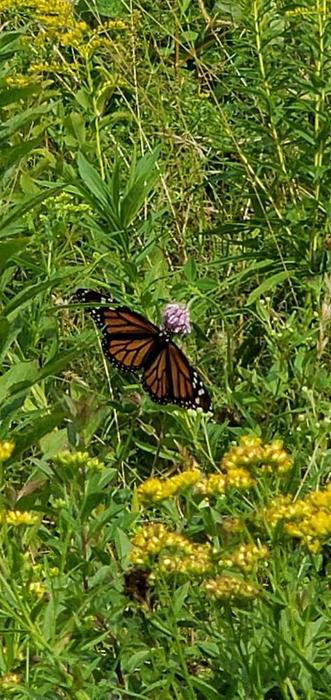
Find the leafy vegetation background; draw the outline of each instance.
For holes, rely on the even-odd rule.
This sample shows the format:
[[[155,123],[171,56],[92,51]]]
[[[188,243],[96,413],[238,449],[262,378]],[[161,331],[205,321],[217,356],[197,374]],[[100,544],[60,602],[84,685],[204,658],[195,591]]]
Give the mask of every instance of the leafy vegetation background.
[[[0,436],[1,442],[0,677],[1,697],[92,700],[107,698],[316,700],[330,696],[328,554],[331,517],[326,481],[330,465],[330,346],[328,339],[331,314],[330,236],[330,107],[331,61],[330,6],[327,0],[306,0],[301,4],[279,0],[206,1],[64,0],[0,1],[0,182],[1,198],[0,241]],[[214,417],[151,403],[136,377],[125,377],[105,364],[97,332],[73,295],[81,287],[101,290],[158,322],[166,301],[188,303],[194,330],[182,345],[213,395]],[[277,472],[277,460],[254,472],[253,484],[236,474],[227,488],[216,487],[203,498],[183,482],[171,493],[173,476],[198,469],[201,476],[225,472],[224,454],[246,435],[282,451],[282,439],[291,468]],[[162,565],[148,549],[155,523],[188,539],[196,561],[199,545],[212,548],[218,575],[231,577],[226,591],[217,580],[211,596],[206,589],[206,570],[171,569],[178,543],[167,544]],[[266,556],[246,567],[234,562],[233,548],[254,542],[268,549]],[[141,498],[137,489],[151,474],[160,480],[161,500]],[[286,531],[281,522],[298,501],[302,505],[295,527]],[[132,549],[139,534],[147,537],[142,559],[133,567]],[[253,470],[256,453],[243,441],[241,456]],[[259,530],[251,521],[264,507],[268,515]],[[272,499],[287,495],[283,511]]]

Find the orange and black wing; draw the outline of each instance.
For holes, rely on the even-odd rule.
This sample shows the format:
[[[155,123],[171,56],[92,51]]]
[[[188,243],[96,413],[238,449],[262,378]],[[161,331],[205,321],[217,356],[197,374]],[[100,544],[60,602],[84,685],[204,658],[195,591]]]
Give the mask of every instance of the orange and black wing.
[[[189,363],[183,352],[174,344],[174,343],[170,342],[155,354],[151,355],[145,366],[143,378],[143,386],[153,400],[161,404],[172,403],[176,404],[185,408],[201,409],[207,412],[211,406],[211,399],[200,378],[197,372]]]
[[[125,371],[135,371],[143,368],[149,356],[154,354],[158,345],[158,328],[141,315],[124,306],[114,307],[115,308],[95,305],[91,310],[91,314],[97,326],[102,329],[103,334],[102,341],[102,347],[105,355],[112,364]],[[77,298],[84,303],[103,304],[109,302],[102,295],[91,291],[79,290],[76,294]]]

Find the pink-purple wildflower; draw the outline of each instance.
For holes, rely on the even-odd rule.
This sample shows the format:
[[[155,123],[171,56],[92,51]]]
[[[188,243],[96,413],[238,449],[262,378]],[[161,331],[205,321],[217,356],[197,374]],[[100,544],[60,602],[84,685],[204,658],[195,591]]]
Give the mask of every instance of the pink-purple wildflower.
[[[191,332],[191,327],[190,322],[189,313],[188,309],[184,306],[180,304],[176,303],[170,303],[166,305],[163,314],[163,326],[166,331],[173,334],[187,334]]]

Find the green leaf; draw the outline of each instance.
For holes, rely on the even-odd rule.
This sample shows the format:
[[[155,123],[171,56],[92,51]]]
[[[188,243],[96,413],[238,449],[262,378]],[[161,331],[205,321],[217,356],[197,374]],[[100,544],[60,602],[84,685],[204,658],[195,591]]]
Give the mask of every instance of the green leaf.
[[[98,506],[102,501],[104,497],[104,491],[94,491],[94,492],[87,494],[84,499],[80,511],[80,515],[82,522],[86,520],[89,516],[92,510]]]
[[[10,104],[15,103],[27,98],[34,94],[37,90],[40,91],[40,85],[36,84],[30,84],[24,87],[8,87],[0,92],[0,108]]]
[[[19,40],[22,36],[22,33],[17,31],[10,32],[2,31],[0,35],[0,60],[4,61],[6,59],[18,50]]]
[[[199,651],[200,649],[205,656],[213,658],[218,658],[220,653],[220,650],[218,645],[215,641],[211,640],[207,641],[202,641],[198,643]]]
[[[134,653],[127,658],[123,662],[124,669],[126,673],[132,673],[137,670],[143,665],[146,660],[150,658],[150,650],[148,649],[146,650],[142,650]]]
[[[86,140],[86,136],[85,121],[82,115],[78,112],[71,112],[67,120],[67,124],[73,134],[77,140],[80,145],[84,144]]]
[[[1,156],[0,175],[3,179],[8,173],[8,170],[19,161],[40,145],[42,137],[42,134],[39,134],[37,138],[31,139],[27,139],[22,143],[15,146],[10,146],[2,148]]]
[[[115,543],[116,550],[120,560],[124,559],[128,554],[131,548],[131,544],[129,539],[126,533],[121,529],[118,526],[115,531],[114,539]]]
[[[48,198],[62,191],[65,187],[65,183],[57,184],[51,186],[46,190],[24,201],[12,209],[9,214],[0,221],[0,235],[7,235],[6,229],[14,223],[19,221],[27,212],[33,209]],[[10,232],[14,233],[14,229]]]
[[[40,192],[39,188],[36,184],[33,179],[28,172],[22,172],[22,173],[19,179],[19,183],[22,190],[24,194],[28,196],[32,196],[37,194]]]
[[[187,261],[183,267],[183,271],[188,281],[193,282],[196,280],[197,276],[197,268],[195,259],[193,257],[189,257]]]
[[[83,182],[85,183],[89,190],[102,206],[106,208],[108,205],[108,193],[104,182],[97,171],[86,159],[80,151],[77,157],[77,162],[79,173]]]
[[[132,222],[140,209],[143,205],[149,193],[159,178],[159,173],[155,170],[155,166],[159,153],[160,149],[156,148],[153,153],[143,157],[138,162],[133,174],[130,179],[126,194],[122,199],[120,208],[121,218],[121,225],[125,228]]]
[[[0,126],[0,143],[5,141],[23,127],[28,125],[32,122],[52,109],[54,105],[51,103],[49,104],[42,105],[39,107],[35,107],[28,109],[17,115],[9,119]]]
[[[11,437],[15,443],[15,448],[10,460],[8,460],[9,463],[16,460],[24,451],[32,446],[37,444],[39,440],[47,434],[53,431],[56,427],[60,425],[68,414],[62,409],[55,407],[52,412],[45,416],[37,418],[32,426],[24,429],[24,431],[16,433],[12,433]]]
[[[113,171],[110,183],[110,190],[112,198],[113,206],[117,216],[119,217],[120,213],[120,167],[121,163],[120,159],[116,157],[114,164]]]
[[[26,362],[19,362],[8,370],[0,378],[0,403],[4,402],[6,399],[22,389],[22,386],[29,386],[33,384],[38,374],[38,364],[36,360]]]
[[[79,153],[77,159],[77,163],[80,176],[84,185],[80,188],[83,193],[86,188],[91,193],[94,203],[96,203],[99,209],[111,222],[115,223],[115,219],[114,210],[111,203],[109,193],[107,186],[100,176],[96,169],[86,160],[82,153]]]
[[[66,428],[59,430],[60,429],[55,429],[43,436],[40,440],[40,445],[43,455],[45,459],[49,459],[53,457],[60,452],[68,449],[68,434]]]
[[[286,271],[282,271],[268,278],[261,283],[257,288],[252,291],[247,300],[246,304],[249,305],[255,302],[261,295],[266,293],[285,280],[292,276],[290,272]]]
[[[194,687],[201,693],[203,698],[206,698],[206,700],[220,700],[220,695],[218,691],[213,688],[210,684],[199,678],[195,676],[191,676],[191,682]]]
[[[113,18],[117,18],[121,19],[124,15],[128,14],[128,7],[126,3],[122,0],[96,0],[96,5],[99,13],[102,15]]]
[[[91,101],[90,96],[86,89],[82,88],[75,93],[75,98],[79,105],[84,109],[93,113],[93,105]]]
[[[8,260],[14,255],[24,248],[30,240],[28,237],[15,238],[17,239],[4,242],[0,242],[0,271],[4,269]]]
[[[190,582],[187,582],[174,591],[173,598],[172,606],[174,614],[178,616],[182,609],[189,592],[191,584]]]
[[[44,367],[39,370],[37,381],[41,381],[43,379],[52,375],[57,375],[71,363],[73,363],[77,357],[77,349],[63,352],[53,360],[47,363]]]
[[[194,43],[199,36],[199,33],[195,31],[191,30],[188,30],[181,33],[181,39],[183,42],[187,42]]]
[[[5,317],[0,317],[0,360],[2,361],[6,354],[12,343],[20,332],[22,328],[20,319],[16,318],[12,324]]]
[[[71,277],[73,273],[72,268],[69,268],[51,278],[30,286],[23,288],[22,291],[13,297],[3,310],[3,315],[5,316],[13,312],[18,310],[19,307],[35,298],[37,294],[55,286],[60,282],[62,282],[67,276]],[[76,268],[76,272],[78,272],[78,268]]]

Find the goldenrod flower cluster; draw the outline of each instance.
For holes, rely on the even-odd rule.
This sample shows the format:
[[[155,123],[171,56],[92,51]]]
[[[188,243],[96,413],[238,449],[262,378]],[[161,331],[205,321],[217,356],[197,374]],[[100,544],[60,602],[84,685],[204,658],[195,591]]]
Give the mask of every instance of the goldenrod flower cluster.
[[[284,13],[288,16],[307,15],[313,15],[318,11],[313,8],[298,7],[292,10],[288,10]]]
[[[197,492],[203,495],[222,495],[225,493],[227,486],[226,475],[217,473],[212,473],[207,476],[203,479],[197,484]]]
[[[189,575],[200,575],[211,570],[213,565],[212,556],[212,547],[208,543],[203,545],[192,543],[189,539],[178,533],[169,531],[163,524],[153,523],[140,528],[136,533],[132,540],[133,547],[130,554],[130,561],[137,566],[153,566],[154,576],[158,573],[179,573]]]
[[[99,31],[107,31],[116,29],[117,30],[122,30],[127,29],[127,25],[125,21],[118,19],[116,20],[110,20],[103,22],[103,23],[99,29]]]
[[[240,439],[240,444],[232,447],[224,456],[221,462],[221,472],[212,473],[204,477],[199,470],[195,467],[168,479],[150,478],[138,487],[137,491],[139,500],[143,505],[157,503],[170,497],[178,495],[188,488],[195,487],[195,491],[204,496],[213,496],[222,495],[231,489],[245,490],[253,487],[256,482],[256,471],[273,472],[282,474],[290,469],[292,465],[292,461],[288,453],[284,450],[282,440],[277,440],[264,444],[260,438],[255,436],[245,436]]]
[[[86,213],[92,215],[92,211],[90,206],[83,202],[75,202],[73,196],[67,193],[63,192],[56,196],[48,198],[47,204],[47,208],[45,208],[45,213],[40,213],[40,221],[49,221],[50,216],[60,218],[62,222],[64,217],[68,218],[72,215],[76,217],[77,214]],[[60,303],[64,303],[62,299]]]
[[[109,21],[99,24],[96,28],[92,28],[85,22],[75,16],[74,2],[70,0],[53,0],[50,4],[49,0],[30,0],[26,3],[21,0],[0,0],[0,11],[17,11],[22,15],[33,19],[36,23],[34,30],[34,47],[40,48],[49,47],[53,48],[55,43],[64,48],[75,49],[84,56],[90,56],[96,48],[103,47],[109,48],[111,44],[110,39],[101,35],[116,30],[128,30],[128,24],[122,20]],[[71,68],[75,70],[75,65],[71,63]]]
[[[21,680],[21,676],[17,673],[12,672],[8,672],[6,673],[0,677],[0,686],[5,687],[3,688],[8,687],[12,685],[17,685],[19,684]]]
[[[9,76],[5,78],[5,82],[6,86],[11,87],[26,87],[26,86],[31,84],[30,78],[22,74],[17,74],[14,76]]]
[[[255,480],[251,475],[248,470],[239,467],[228,471],[228,474],[220,473],[213,473],[207,476],[205,479],[201,480],[197,486],[197,491],[205,496],[212,496],[221,495],[233,488],[240,490],[250,489],[255,484]]]
[[[40,598],[40,599],[44,597],[46,593],[46,589],[44,585],[40,582],[35,581],[37,582],[31,582],[29,586],[29,590],[37,597]]]
[[[201,586],[211,597],[222,600],[245,599],[251,599],[256,597],[260,594],[258,588],[243,580],[238,579],[234,577],[223,575],[225,576],[220,576],[213,579],[208,579],[203,582]]]
[[[197,484],[201,477],[201,471],[195,468],[187,470],[182,473],[166,479],[154,478],[150,478],[145,481],[138,487],[137,492],[140,503],[145,504],[160,502],[170,497],[179,495],[188,488]]]
[[[14,442],[8,441],[1,441],[0,439],[0,463],[3,462],[9,458],[13,452],[15,446]]]
[[[180,554],[174,554],[170,557],[169,554],[161,554],[157,564],[153,569],[154,576],[164,573],[165,574],[180,574],[188,576],[201,576],[212,571],[214,566],[211,555],[212,551],[210,545],[207,544],[199,545],[191,543],[191,554],[184,556]]]
[[[254,568],[255,564],[259,561],[268,559],[270,557],[270,553],[268,547],[264,545],[251,543],[246,544],[244,542],[235,549],[225,558],[219,560],[219,565],[226,567],[236,567],[244,571],[250,571]]]
[[[200,576],[210,573],[220,567],[235,567],[247,572],[251,571],[259,561],[268,559],[270,555],[268,548],[264,545],[251,543],[240,545],[223,558],[218,557],[210,543],[200,544],[194,543],[181,534],[169,531],[162,523],[152,523],[140,528],[133,537],[132,542],[133,547],[130,554],[130,562],[139,567],[152,567],[154,577],[161,573],[176,573]]]
[[[291,496],[280,494],[270,502],[270,504],[256,513],[256,521],[264,520],[272,530],[281,520],[283,520],[287,517],[292,518],[295,514],[295,504],[292,500]]]
[[[232,447],[223,457],[220,464],[221,472],[208,475],[197,484],[197,491],[206,496],[221,495],[234,488],[240,490],[244,490],[252,488],[256,482],[256,477],[258,472],[273,472],[278,474],[282,474],[289,470],[292,465],[292,461],[288,453],[284,450],[282,440],[275,440],[270,443],[263,443],[260,437],[253,436],[243,436],[240,440],[239,444]]]
[[[292,466],[292,460],[284,448],[282,440],[276,439],[269,443],[263,443],[261,438],[254,436],[243,436],[240,440],[239,444],[232,447],[224,456],[221,462],[221,467],[226,473],[230,473],[234,470],[240,468],[256,473],[256,469],[264,471],[273,472],[280,474],[287,472]]]
[[[312,491],[303,498],[294,501],[288,496],[281,495],[274,499],[269,506],[261,510],[257,515],[257,520],[264,520],[267,524],[273,528],[280,522],[283,522],[284,531],[291,536],[297,538],[313,552],[318,552],[323,541],[331,535],[331,482],[326,488],[320,491]]]
[[[67,17],[73,14],[73,2],[70,0],[53,0],[50,5],[49,0],[0,0],[0,11],[19,10],[26,12],[33,12],[36,16],[45,14],[45,15],[50,16],[55,15],[61,18],[64,23]]]
[[[170,532],[162,523],[152,523],[140,528],[139,528],[132,539],[133,549],[130,555],[131,561],[138,565],[143,564],[159,554],[159,552],[166,548],[175,550],[180,549],[185,552],[187,551],[188,540],[183,536],[177,533]]]
[[[54,461],[57,466],[77,469],[81,468],[85,468],[87,470],[93,470],[102,471],[105,467],[104,463],[96,458],[91,458],[87,452],[82,452],[78,451],[74,453],[68,452],[60,453],[54,457]]]
[[[27,525],[29,526],[34,525],[39,521],[39,516],[32,513],[28,511],[21,511],[17,510],[15,511],[8,511],[0,514],[0,521],[2,524],[6,524],[14,526]]]
[[[57,73],[62,72],[66,72],[72,68],[68,66],[64,63],[58,62],[60,61],[54,62],[49,62],[45,61],[43,62],[39,62],[31,63],[28,69],[28,73],[35,74],[33,73],[40,74],[44,72],[50,72],[48,73],[55,72]]]

